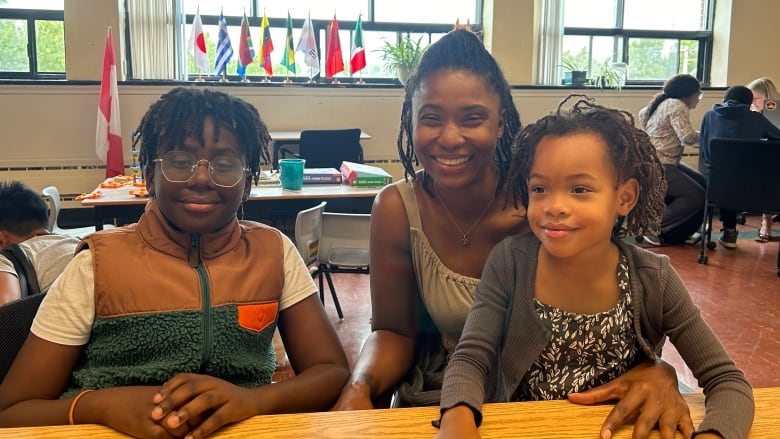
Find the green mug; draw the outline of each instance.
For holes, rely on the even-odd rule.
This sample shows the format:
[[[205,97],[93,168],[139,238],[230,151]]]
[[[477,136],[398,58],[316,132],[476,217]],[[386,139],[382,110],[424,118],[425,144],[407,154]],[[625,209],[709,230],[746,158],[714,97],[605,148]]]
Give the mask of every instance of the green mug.
[[[297,191],[301,189],[303,182],[303,172],[305,164],[305,159],[293,158],[288,158],[284,159],[280,159],[279,163],[280,181],[282,189]]]

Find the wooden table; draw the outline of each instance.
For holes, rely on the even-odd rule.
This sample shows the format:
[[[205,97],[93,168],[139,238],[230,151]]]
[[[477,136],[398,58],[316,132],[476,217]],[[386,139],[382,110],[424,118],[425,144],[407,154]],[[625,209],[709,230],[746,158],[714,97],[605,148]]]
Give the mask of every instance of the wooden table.
[[[222,429],[210,437],[221,438],[307,439],[311,438],[356,439],[364,438],[369,439],[431,439],[437,430],[429,422],[438,416],[438,407],[415,408],[345,412],[335,412],[258,416]],[[480,430],[483,439],[499,438],[538,439],[595,438],[612,405],[586,406],[575,405],[565,401],[543,401],[485,405],[484,423]],[[48,439],[121,438],[125,436],[107,427],[92,425],[78,425],[0,429],[0,438],[44,438]],[[756,401],[756,417],[748,439],[765,439],[777,437],[780,430],[780,387],[754,390]],[[689,404],[695,426],[701,421],[704,411],[702,394],[684,395]],[[624,427],[613,436],[617,439],[627,439],[631,437],[631,427]],[[659,439],[658,431],[654,431],[649,438]]]
[[[327,211],[340,212],[370,213],[373,199],[381,188],[371,187],[354,187],[336,184],[312,185],[307,184],[299,191],[287,191],[278,186],[265,186],[253,187],[249,198],[244,207],[244,218],[249,219],[266,218],[269,214],[285,212],[294,213],[317,204],[322,201],[328,201]],[[97,230],[101,230],[106,221],[110,223],[117,219],[122,223],[135,222],[140,216],[149,198],[130,195],[129,190],[138,188],[129,185],[116,188],[95,188],[102,194],[96,198],[86,198],[81,201],[81,206],[94,207],[94,222]]]

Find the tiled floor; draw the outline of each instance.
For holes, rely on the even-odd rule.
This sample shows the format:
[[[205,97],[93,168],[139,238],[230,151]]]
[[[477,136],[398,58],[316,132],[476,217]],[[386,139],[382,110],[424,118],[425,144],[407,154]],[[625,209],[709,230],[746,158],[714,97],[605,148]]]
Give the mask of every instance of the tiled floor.
[[[697,263],[699,247],[685,245],[664,247],[650,250],[667,255],[689,289],[695,303],[699,305],[705,318],[723,342],[724,346],[744,372],[754,387],[780,386],[780,278],[776,274],[776,267],[780,226],[771,242],[762,245],[753,241],[758,221],[756,217],[749,217],[746,225],[738,227],[743,231],[737,250],[727,250],[720,246],[714,250],[708,250],[709,260],[706,266]],[[344,320],[339,321],[330,298],[326,293],[325,307],[337,330],[352,366],[360,350],[363,341],[370,331],[369,275],[338,274],[333,277],[345,316]],[[696,381],[684,364],[668,342],[663,357],[677,368],[682,386],[697,389]]]

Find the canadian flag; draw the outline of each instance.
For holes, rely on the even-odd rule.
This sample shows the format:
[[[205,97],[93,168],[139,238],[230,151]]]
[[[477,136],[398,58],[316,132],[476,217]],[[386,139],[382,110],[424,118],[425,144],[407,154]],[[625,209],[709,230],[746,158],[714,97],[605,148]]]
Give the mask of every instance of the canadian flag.
[[[97,155],[106,165],[106,178],[113,177],[124,173],[124,163],[123,158],[119,106],[115,57],[113,39],[111,28],[109,27],[105,46],[97,115],[96,148]]]

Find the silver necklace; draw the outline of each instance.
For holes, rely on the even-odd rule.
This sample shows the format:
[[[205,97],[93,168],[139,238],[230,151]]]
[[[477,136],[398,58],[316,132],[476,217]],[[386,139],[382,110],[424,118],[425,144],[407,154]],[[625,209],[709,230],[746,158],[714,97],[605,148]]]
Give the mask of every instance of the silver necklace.
[[[444,202],[442,197],[439,195],[436,184],[434,181],[433,186],[434,192],[439,202],[447,215],[459,231],[462,236],[460,242],[463,246],[467,246],[471,243],[468,237],[469,233],[479,224],[490,208],[495,198],[495,194],[496,190],[494,190],[490,201],[485,208],[468,229],[464,232],[452,215]]]

